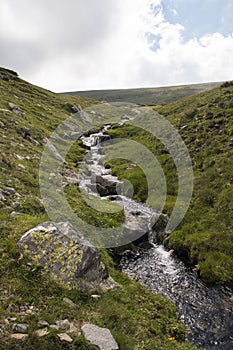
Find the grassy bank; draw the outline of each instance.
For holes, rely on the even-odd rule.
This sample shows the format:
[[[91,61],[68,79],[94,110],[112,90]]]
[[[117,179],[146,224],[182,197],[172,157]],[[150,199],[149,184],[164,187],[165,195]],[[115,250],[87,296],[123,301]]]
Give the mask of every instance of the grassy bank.
[[[233,84],[227,83],[216,89],[190,97],[155,110],[164,116],[176,127],[183,139],[189,151],[193,163],[194,173],[194,191],[192,201],[186,216],[178,228],[170,236],[166,243],[168,247],[175,250],[178,256],[197,268],[202,279],[210,284],[225,284],[232,285],[232,279],[233,261],[232,256],[233,218],[233,167],[232,163],[233,157]],[[164,146],[150,134],[144,130],[128,125],[120,127],[115,126],[108,133],[114,138],[125,138],[134,140],[143,144],[157,157],[164,171],[167,182],[167,197],[164,212],[170,214],[175,203],[178,186],[178,182],[176,168],[171,156]],[[142,171],[138,167],[130,166],[130,162],[123,159],[116,159],[105,164],[112,167],[112,173],[123,179],[131,181],[134,186],[134,198],[144,201],[148,198],[146,179]]]

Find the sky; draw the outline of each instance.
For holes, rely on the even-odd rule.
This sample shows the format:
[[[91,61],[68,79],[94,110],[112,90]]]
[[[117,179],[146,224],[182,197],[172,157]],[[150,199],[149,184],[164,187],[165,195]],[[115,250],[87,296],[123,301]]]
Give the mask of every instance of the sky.
[[[68,0],[64,1],[50,0],[0,0],[0,66],[16,70],[23,79],[56,92],[79,90],[148,87],[152,87],[229,80],[233,80],[233,0]]]

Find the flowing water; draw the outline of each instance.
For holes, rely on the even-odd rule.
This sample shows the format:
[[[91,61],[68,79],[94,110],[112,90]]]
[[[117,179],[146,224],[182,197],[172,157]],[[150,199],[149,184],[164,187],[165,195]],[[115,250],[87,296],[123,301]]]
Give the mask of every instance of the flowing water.
[[[144,232],[146,226],[151,238],[151,248],[147,249],[140,249],[138,254],[131,253],[122,257],[120,264],[122,271],[132,278],[136,279],[143,285],[154,292],[162,294],[170,299],[176,306],[181,320],[187,327],[189,331],[187,339],[199,347],[210,350],[233,350],[233,321],[232,316],[233,312],[233,295],[231,290],[227,288],[209,288],[203,284],[195,272],[187,268],[182,262],[172,255],[172,251],[168,251],[161,245],[156,244],[156,232],[151,231],[156,214],[151,209],[125,196],[119,189],[118,193],[101,195],[102,199],[106,198],[114,200],[122,206],[125,211],[126,221],[124,224],[127,229],[131,228],[133,232],[137,230]],[[115,183],[119,184],[118,188],[121,188],[122,182],[110,174],[110,170],[103,167],[100,163],[103,153],[101,146],[101,141],[106,141],[109,137],[103,131],[83,138],[83,143],[90,148],[91,159],[88,163],[86,175],[80,182],[80,187],[90,193],[99,196],[99,194],[93,179],[93,174],[100,176],[102,182],[109,184]]]

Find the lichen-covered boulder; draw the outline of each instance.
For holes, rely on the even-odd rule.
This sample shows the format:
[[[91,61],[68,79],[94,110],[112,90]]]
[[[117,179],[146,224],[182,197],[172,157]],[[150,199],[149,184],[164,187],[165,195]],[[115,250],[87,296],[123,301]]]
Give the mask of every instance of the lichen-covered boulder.
[[[83,290],[109,289],[117,286],[108,274],[107,269],[101,261],[101,256],[98,250],[82,237],[82,236],[70,223],[62,223],[46,222],[26,232],[18,242],[19,249],[32,260],[34,264],[43,266],[44,270],[48,275],[67,288],[72,289],[77,288]]]

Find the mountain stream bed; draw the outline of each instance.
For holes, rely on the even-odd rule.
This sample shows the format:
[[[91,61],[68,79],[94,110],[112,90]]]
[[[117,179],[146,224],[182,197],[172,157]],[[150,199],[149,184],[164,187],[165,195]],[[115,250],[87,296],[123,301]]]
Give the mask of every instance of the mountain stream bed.
[[[100,143],[109,139],[109,135],[105,134],[106,126],[103,132],[95,133],[82,138],[83,143],[90,149],[90,160],[87,165],[87,175],[80,182],[79,186],[84,190],[93,195],[99,196],[103,199],[107,198],[115,201],[123,207],[125,212],[125,227],[132,231],[141,230],[144,232],[146,226],[153,237],[150,248],[146,249],[139,249],[139,253],[132,253],[123,255],[119,264],[120,269],[131,278],[136,279],[140,283],[153,292],[162,294],[168,298],[176,305],[180,319],[186,326],[188,330],[187,340],[191,342],[202,349],[213,350],[229,350],[233,349],[233,321],[232,317],[233,305],[233,296],[232,292],[229,288],[219,287],[210,288],[204,285],[195,272],[185,266],[180,260],[173,256],[172,251],[167,251],[162,245],[156,244],[156,232],[151,231],[152,219],[157,214],[142,204],[121,194],[116,193],[110,194],[100,194],[93,182],[93,174],[101,179],[102,190],[106,184],[110,186],[115,183],[123,184],[117,178],[111,175],[109,169],[105,169],[101,163],[101,159],[104,153]]]

